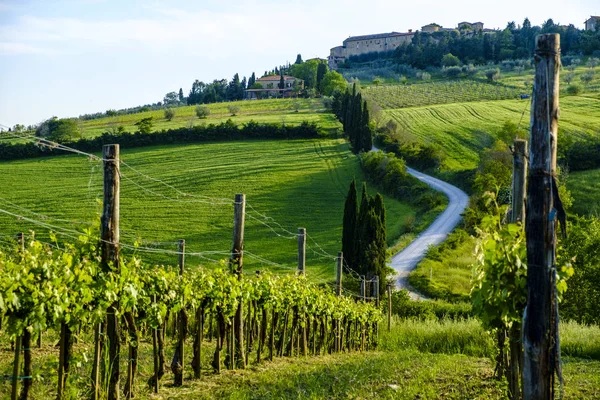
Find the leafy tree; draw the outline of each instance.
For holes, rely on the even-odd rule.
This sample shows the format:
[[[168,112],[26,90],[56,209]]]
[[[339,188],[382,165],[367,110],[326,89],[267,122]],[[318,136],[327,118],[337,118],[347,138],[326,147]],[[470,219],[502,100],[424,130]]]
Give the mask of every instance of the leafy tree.
[[[172,108],[166,108],[164,111],[164,115],[166,120],[170,121],[175,117],[176,113],[176,111]]]
[[[588,71],[580,76],[580,80],[587,86],[593,80],[594,76],[594,75],[593,71]]]
[[[239,100],[243,99],[244,93],[244,89],[242,88],[238,73],[237,72],[229,83],[226,88],[226,100],[232,101]]]
[[[380,77],[374,77],[372,81],[372,82],[376,87],[380,85],[383,81]]]
[[[179,102],[183,103],[185,98],[184,99],[184,94],[182,88],[180,88],[179,91],[178,96]]]
[[[347,264],[350,268],[355,270],[358,268],[357,261],[357,248],[356,244],[357,232],[356,234],[357,226],[358,211],[357,194],[356,182],[353,178],[346,199],[344,207],[344,212],[342,232],[342,248],[343,256]]]
[[[485,71],[485,75],[488,80],[488,81],[493,82],[499,79],[501,75],[500,76],[500,72],[499,68],[495,68],[494,70],[493,68]]]
[[[453,53],[446,53],[442,58],[442,62],[441,60],[442,65],[447,67],[454,66],[459,66],[460,64],[460,59],[452,54]]]
[[[250,88],[255,84],[256,80],[255,74],[253,71],[252,74],[248,80],[247,87]]]
[[[567,94],[572,95],[579,95],[582,91],[583,93],[583,87],[580,85],[574,84],[567,86]]]
[[[72,119],[59,119],[54,117],[41,124],[36,130],[36,136],[45,137],[51,140],[59,142],[69,142],[81,138],[81,134],[76,120]]]
[[[210,114],[210,109],[207,107],[198,105],[197,107],[196,105],[195,112],[196,114],[199,119],[203,119],[207,118]]]
[[[348,83],[342,75],[336,71],[330,70],[325,74],[321,83],[321,93],[326,96],[330,96],[336,92],[342,93],[346,91]]]
[[[140,133],[147,134],[152,132],[153,125],[152,121],[154,117],[146,117],[148,118],[144,118],[134,124],[138,126],[138,130]]]
[[[170,105],[176,104],[179,102],[179,98],[177,93],[173,91],[168,93],[164,96],[163,103],[165,106]]]

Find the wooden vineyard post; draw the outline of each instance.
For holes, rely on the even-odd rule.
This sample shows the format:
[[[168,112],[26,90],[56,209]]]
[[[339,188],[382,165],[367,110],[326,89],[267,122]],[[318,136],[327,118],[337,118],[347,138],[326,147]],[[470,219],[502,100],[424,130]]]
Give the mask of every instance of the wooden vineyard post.
[[[153,387],[154,393],[158,393],[159,387],[159,382],[158,373],[159,369],[158,350],[158,334],[159,336],[158,328],[152,328],[153,358],[153,365],[154,377],[152,381],[153,383]],[[156,296],[154,293],[153,298],[153,303],[156,304]]]
[[[366,301],[365,278],[364,274],[363,276],[362,274],[360,277],[360,298],[364,301]]]
[[[22,340],[21,336],[17,336],[15,342],[14,361],[13,366],[12,389],[11,400],[18,400],[18,392],[20,372],[21,354],[21,347]]]
[[[306,250],[306,228],[298,228],[298,275],[305,275],[305,264],[306,256],[305,258]]]
[[[387,299],[388,305],[387,316],[387,320],[388,332],[391,331],[391,324],[392,306],[391,289],[391,285],[389,282],[387,285]]]
[[[106,145],[103,147],[104,175],[103,211],[101,219],[101,266],[104,271],[120,273],[119,248],[120,185],[119,162],[119,145]],[[114,400],[120,398],[119,379],[120,371],[119,364],[120,344],[119,321],[117,313],[119,306],[118,299],[107,309],[106,332],[106,338],[109,343],[108,347],[109,353],[108,380],[108,400]]]
[[[376,307],[378,308],[380,304],[379,289],[379,276],[375,276],[374,279],[373,283],[373,287],[372,294],[374,298]]]
[[[343,252],[338,252],[337,262],[336,269],[336,292],[337,296],[341,296],[342,294],[342,278],[343,256]]]
[[[525,192],[527,172],[527,161],[526,157],[527,151],[527,140],[515,139],[513,150],[513,169],[512,192],[511,217],[511,223],[524,222],[525,210]]]
[[[560,201],[554,178],[556,171],[556,152],[559,106],[559,94],[560,42],[558,34],[543,34],[536,37],[535,63],[536,71],[532,104],[529,162],[530,166],[527,185],[527,200],[528,206],[525,225],[526,233],[528,269],[527,276],[527,305],[524,313],[523,330],[524,363],[523,368],[523,396],[525,400],[554,398],[554,377],[560,362],[560,354],[558,346],[558,308],[556,290],[555,252],[556,240],[556,220],[562,218]]]
[[[512,197],[510,219],[510,223],[525,223],[525,204],[527,169],[527,140],[515,139],[513,147],[513,164]],[[523,356],[523,347],[521,341],[521,325],[513,323],[509,331],[509,348],[510,356],[508,385],[511,398],[516,399],[521,398],[520,382],[521,370],[520,372]]]
[[[236,194],[234,205],[234,222],[233,243],[230,264],[232,272],[237,275],[238,279],[242,280],[243,270],[243,249],[244,233],[245,213],[246,199],[245,194]],[[234,319],[234,325],[235,329],[234,334],[235,340],[233,340],[231,358],[235,355],[241,368],[245,368],[246,360],[244,349],[244,334],[243,311],[243,302],[240,300]]]
[[[179,313],[178,322],[178,342],[172,363],[172,367],[174,374],[174,386],[179,386],[183,385],[184,369],[184,358],[185,326],[185,310],[183,306]],[[181,239],[178,242],[179,277],[183,277],[185,265],[185,240]],[[181,303],[184,303],[183,298]]]

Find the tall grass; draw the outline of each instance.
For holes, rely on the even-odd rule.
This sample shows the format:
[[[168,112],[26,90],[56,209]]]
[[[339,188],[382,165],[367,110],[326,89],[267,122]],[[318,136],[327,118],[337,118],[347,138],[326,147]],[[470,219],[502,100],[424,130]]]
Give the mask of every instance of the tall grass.
[[[494,351],[494,344],[491,336],[483,330],[479,321],[475,319],[468,319],[460,321],[444,320],[426,320],[410,319],[402,320],[394,319],[390,333],[382,327],[380,336],[379,349],[386,351],[398,351],[410,349],[414,349],[422,352],[452,354],[461,354],[479,357],[490,357]]]
[[[460,354],[477,357],[492,357],[496,351],[494,340],[491,334],[485,331],[477,319],[471,318],[460,320],[437,320],[403,319],[393,318],[392,328],[389,333],[384,323],[380,324],[380,334],[379,349],[384,351],[395,352],[407,350],[416,350],[421,352],[451,354]],[[596,360],[600,360],[600,327],[582,325],[575,322],[561,322],[560,326],[561,350],[563,356]]]

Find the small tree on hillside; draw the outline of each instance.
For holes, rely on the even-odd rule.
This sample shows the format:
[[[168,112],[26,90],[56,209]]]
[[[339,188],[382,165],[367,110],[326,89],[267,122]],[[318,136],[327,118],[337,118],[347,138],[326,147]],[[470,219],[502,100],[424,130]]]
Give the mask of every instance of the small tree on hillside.
[[[164,111],[164,115],[166,120],[170,121],[173,119],[176,114],[176,111],[172,108],[166,108]]]
[[[231,114],[231,116],[236,116],[240,111],[240,107],[236,105],[230,105],[229,104],[228,109]]]
[[[442,62],[441,60],[442,65],[447,67],[454,66],[459,66],[460,64],[460,59],[452,54],[450,53],[446,53],[442,58]]]
[[[485,71],[485,75],[488,80],[488,81],[492,82],[497,81],[501,77],[499,68],[494,68],[496,69],[489,69]]]
[[[210,114],[210,109],[207,107],[198,105],[197,107],[196,105],[195,112],[196,114],[199,119],[203,119],[207,118]]]
[[[134,125],[138,126],[138,130],[140,133],[147,134],[152,132],[153,125],[152,121],[153,117],[148,117],[142,119],[136,123]]]

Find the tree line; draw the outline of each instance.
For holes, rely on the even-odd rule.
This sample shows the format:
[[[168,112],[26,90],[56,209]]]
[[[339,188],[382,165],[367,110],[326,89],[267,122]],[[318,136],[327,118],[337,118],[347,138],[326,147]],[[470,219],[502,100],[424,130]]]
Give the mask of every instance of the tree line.
[[[566,55],[595,55],[600,53],[600,30],[592,31],[578,29],[571,24],[567,26],[556,24],[552,19],[548,19],[540,26],[533,26],[527,17],[520,26],[513,22],[509,22],[503,30],[490,32],[463,30],[441,31],[429,33],[417,31],[414,35],[411,42],[400,46],[395,50],[382,53],[371,53],[350,57],[350,64],[371,61],[383,58],[392,58],[397,65],[409,65],[415,68],[423,69],[433,66],[442,67],[444,55],[451,54],[457,57],[463,64],[485,64],[489,62],[499,62],[505,60],[529,58],[533,53],[535,45],[535,38],[538,34],[549,33],[559,33],[561,38],[561,54]]]

